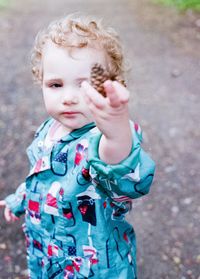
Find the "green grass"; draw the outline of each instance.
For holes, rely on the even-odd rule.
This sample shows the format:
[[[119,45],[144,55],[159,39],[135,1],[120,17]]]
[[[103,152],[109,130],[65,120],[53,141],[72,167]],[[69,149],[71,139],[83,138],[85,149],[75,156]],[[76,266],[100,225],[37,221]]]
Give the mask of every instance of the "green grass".
[[[174,6],[181,10],[192,9],[198,11],[200,11],[200,0],[154,0],[154,2],[161,3],[162,3],[169,6]]]
[[[9,0],[0,0],[0,8],[5,7],[8,5]]]

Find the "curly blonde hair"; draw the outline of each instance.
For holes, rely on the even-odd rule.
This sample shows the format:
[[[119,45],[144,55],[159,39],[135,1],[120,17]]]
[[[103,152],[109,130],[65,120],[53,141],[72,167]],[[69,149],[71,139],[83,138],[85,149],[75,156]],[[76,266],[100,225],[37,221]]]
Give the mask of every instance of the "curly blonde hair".
[[[38,33],[35,40],[35,44],[32,51],[31,56],[32,71],[35,81],[42,84],[43,75],[42,64],[42,57],[43,51],[45,44],[49,40],[58,45],[63,47],[70,48],[81,48],[88,47],[99,48],[105,51],[109,58],[108,69],[111,78],[116,76],[124,78],[124,60],[123,53],[119,38],[115,30],[111,28],[104,28],[101,20],[97,20],[91,17],[80,15],[74,14],[70,14],[70,15],[50,23],[48,27],[42,31]]]

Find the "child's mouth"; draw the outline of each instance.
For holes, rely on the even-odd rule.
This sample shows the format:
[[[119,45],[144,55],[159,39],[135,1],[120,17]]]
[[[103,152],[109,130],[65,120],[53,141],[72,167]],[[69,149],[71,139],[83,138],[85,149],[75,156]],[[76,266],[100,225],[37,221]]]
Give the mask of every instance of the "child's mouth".
[[[67,112],[63,112],[62,114],[66,116],[74,116],[78,114],[79,114],[79,112],[73,111],[69,111]]]

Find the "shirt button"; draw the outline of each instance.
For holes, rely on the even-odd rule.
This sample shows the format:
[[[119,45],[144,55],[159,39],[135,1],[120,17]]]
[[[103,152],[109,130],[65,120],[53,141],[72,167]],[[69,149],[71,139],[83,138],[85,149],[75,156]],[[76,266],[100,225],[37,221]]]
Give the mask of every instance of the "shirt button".
[[[44,145],[43,141],[38,141],[38,144],[37,144],[39,148],[42,148]]]

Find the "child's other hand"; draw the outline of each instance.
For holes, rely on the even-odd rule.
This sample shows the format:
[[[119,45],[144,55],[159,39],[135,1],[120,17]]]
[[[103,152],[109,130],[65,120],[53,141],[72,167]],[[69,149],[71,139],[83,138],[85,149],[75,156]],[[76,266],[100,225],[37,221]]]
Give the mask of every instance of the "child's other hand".
[[[14,222],[20,219],[12,213],[10,209],[6,206],[6,202],[3,200],[1,200],[0,203],[0,207],[3,207],[1,208],[5,207],[4,212],[4,216],[7,222]]]
[[[123,85],[116,81],[107,80],[104,84],[104,86],[106,93],[106,98],[97,92],[89,83],[85,82],[82,83],[82,87],[84,91],[86,101],[93,116],[98,128],[101,130],[105,137],[112,139],[119,136],[119,131],[123,133],[123,126],[126,130],[129,125],[129,114],[128,110],[129,92]]]

